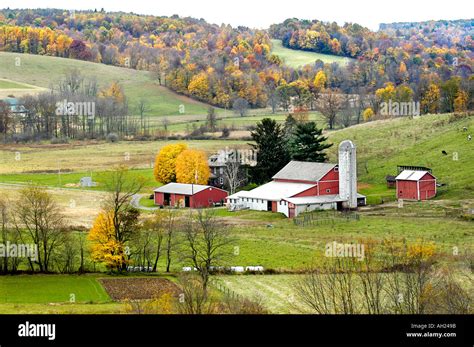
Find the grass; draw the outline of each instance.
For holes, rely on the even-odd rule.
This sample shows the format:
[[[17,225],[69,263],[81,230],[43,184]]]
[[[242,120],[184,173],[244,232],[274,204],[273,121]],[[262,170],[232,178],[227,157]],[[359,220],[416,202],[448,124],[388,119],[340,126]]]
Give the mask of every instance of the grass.
[[[12,303],[33,304],[68,303],[74,298],[76,303],[103,303],[111,301],[109,297],[101,285],[98,283],[96,275],[85,275],[81,276],[73,275],[20,275],[16,276],[0,276],[0,304]]]
[[[77,60],[46,56],[0,52],[0,78],[26,83],[45,88],[50,88],[52,84],[59,82],[69,70],[76,68],[80,70],[84,76],[96,79],[100,88],[104,88],[114,81],[118,81],[123,87],[129,102],[131,112],[137,114],[136,107],[140,99],[145,99],[149,104],[150,109],[148,116],[176,116],[183,115],[180,111],[180,105],[184,105],[184,115],[206,115],[208,105],[175,93],[157,83],[148,71],[142,71]],[[20,58],[20,66],[16,66],[14,58]]]
[[[404,165],[423,166],[431,168],[439,183],[448,184],[439,193],[437,199],[474,199],[474,181],[471,176],[474,171],[474,141],[468,141],[466,137],[474,131],[474,117],[457,118],[449,114],[442,115],[427,115],[410,119],[406,117],[395,119],[377,121],[327,133],[331,142],[337,144],[346,139],[350,139],[357,145],[357,153],[359,182],[364,184],[361,192],[370,198],[388,196],[395,197],[395,190],[386,188],[385,175],[397,175],[397,165]],[[329,149],[330,161],[336,161],[337,155],[337,145]],[[457,160],[453,160],[453,153],[457,153]],[[441,151],[446,151],[449,155],[443,155]],[[469,131],[462,130],[465,126]]]
[[[5,182],[1,175],[6,174],[50,173],[54,174],[52,180],[57,180],[58,167],[64,173],[69,171],[80,172],[88,172],[105,171],[116,165],[122,164],[132,168],[143,169],[152,168],[156,154],[165,145],[184,141],[164,141],[122,142],[115,143],[93,142],[73,142],[63,145],[37,144],[15,145],[0,145],[0,182]],[[192,141],[185,141],[189,148],[203,150],[209,154],[229,146],[246,147],[248,141],[234,140],[194,140]],[[35,175],[36,179],[41,179],[41,175]],[[5,177],[6,180],[11,181],[12,177]]]
[[[2,79],[0,79],[0,89],[34,89],[34,86],[30,86],[22,83],[18,83],[13,81]]]
[[[272,53],[278,56],[283,60],[285,64],[291,67],[296,68],[301,67],[305,65],[312,64],[317,60],[321,60],[325,63],[329,64],[334,62],[341,65],[345,65],[349,63],[352,59],[333,55],[323,54],[318,53],[299,50],[295,50],[287,48],[283,46],[281,41],[273,38],[272,43]]]

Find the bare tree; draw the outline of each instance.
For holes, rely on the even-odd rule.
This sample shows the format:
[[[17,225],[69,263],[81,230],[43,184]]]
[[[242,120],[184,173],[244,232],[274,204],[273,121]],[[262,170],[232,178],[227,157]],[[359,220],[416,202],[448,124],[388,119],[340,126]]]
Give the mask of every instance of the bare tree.
[[[185,254],[184,258],[190,261],[197,270],[201,278],[203,290],[207,293],[207,289],[211,267],[222,265],[230,254],[228,247],[232,241],[228,231],[224,224],[215,217],[212,211],[208,210],[197,210],[194,216],[190,216],[186,222],[183,228],[185,243]]]
[[[146,131],[146,125],[145,118],[145,114],[150,111],[150,108],[148,103],[147,100],[143,99],[140,99],[138,103],[137,107],[140,117],[140,124],[141,130],[144,134]]]
[[[318,102],[318,106],[317,108],[323,115],[327,120],[330,129],[333,129],[336,121],[337,114],[341,111],[343,104],[341,95],[335,91],[328,88],[320,97]]]
[[[247,114],[249,106],[249,105],[248,101],[242,98],[237,98],[233,103],[233,108],[234,112],[242,117],[243,117]]]
[[[236,189],[240,187],[245,181],[245,178],[243,174],[241,164],[238,159],[236,150],[234,150],[235,155],[234,158],[229,158],[226,163],[224,170],[224,177],[229,188],[231,195],[235,193]]]

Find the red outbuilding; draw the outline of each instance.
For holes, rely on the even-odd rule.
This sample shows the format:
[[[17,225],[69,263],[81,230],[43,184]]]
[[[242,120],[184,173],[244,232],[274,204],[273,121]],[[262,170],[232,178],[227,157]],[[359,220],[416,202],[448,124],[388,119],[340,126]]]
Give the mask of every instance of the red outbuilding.
[[[403,170],[396,178],[397,199],[414,200],[427,200],[436,196],[436,177],[427,171],[421,171]]]
[[[216,204],[223,204],[225,199],[229,194],[225,191],[218,188],[205,185],[174,183],[170,183],[157,189],[154,192],[154,197],[155,205],[163,206],[184,207],[201,208],[214,206]]]

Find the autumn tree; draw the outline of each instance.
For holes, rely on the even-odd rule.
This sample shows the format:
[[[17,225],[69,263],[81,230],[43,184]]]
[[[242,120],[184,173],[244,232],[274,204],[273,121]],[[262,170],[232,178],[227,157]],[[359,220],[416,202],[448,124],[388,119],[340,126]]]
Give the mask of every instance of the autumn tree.
[[[459,90],[454,101],[454,111],[457,112],[464,112],[468,109],[467,108],[469,100],[469,96],[468,93],[462,90]]]
[[[27,258],[31,271],[35,270],[35,265],[37,265],[40,272],[50,272],[54,255],[63,244],[65,239],[66,233],[63,229],[64,225],[64,218],[59,207],[51,194],[41,187],[33,186],[20,190],[19,198],[14,207],[14,218],[13,223],[20,237],[22,243],[27,243],[23,236],[25,231],[29,238],[38,248],[38,253],[36,259]]]
[[[312,162],[323,162],[327,161],[327,155],[324,151],[332,146],[332,144],[324,143],[327,141],[327,137],[322,136],[322,129],[318,129],[315,122],[308,122],[306,123],[299,123],[296,127],[289,145],[289,151],[290,151],[292,160]]]
[[[91,257],[93,261],[102,263],[111,271],[113,270],[120,271],[128,262],[125,252],[125,246],[123,242],[118,241],[115,231],[113,217],[113,213],[110,211],[101,211],[94,221],[93,225],[88,234],[88,239],[91,244]]]
[[[189,183],[206,185],[208,183],[210,175],[210,170],[205,152],[197,150],[187,149],[180,153],[176,159],[176,181],[179,183]]]
[[[440,97],[440,88],[435,84],[434,83],[430,83],[426,91],[423,93],[421,101],[421,107],[424,113],[437,113],[439,109]]]
[[[187,149],[187,145],[183,143],[177,143],[164,146],[157,155],[155,159],[154,172],[154,176],[157,182],[165,184],[176,181],[176,159],[181,153]]]
[[[139,211],[131,205],[132,198],[144,187],[144,179],[139,177],[134,177],[126,167],[116,167],[109,175],[105,188],[108,193],[103,204],[103,210],[112,221],[114,237],[114,241],[119,245],[118,251],[122,252],[116,256],[122,256],[121,270],[125,270],[126,264],[126,255],[123,251],[122,247],[130,241],[138,230],[138,223]]]

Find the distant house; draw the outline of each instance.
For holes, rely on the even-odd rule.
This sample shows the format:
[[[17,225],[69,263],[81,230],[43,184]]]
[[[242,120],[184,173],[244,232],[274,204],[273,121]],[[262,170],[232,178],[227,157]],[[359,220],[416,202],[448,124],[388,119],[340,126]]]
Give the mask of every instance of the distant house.
[[[10,111],[12,115],[21,118],[26,116],[27,112],[26,108],[21,104],[20,103],[18,99],[11,97],[10,97],[0,100],[1,101],[9,105]]]
[[[436,196],[436,177],[431,173],[427,171],[403,170],[396,178],[397,199],[414,200],[427,200]]]
[[[348,208],[353,209],[366,203],[366,197],[357,193],[357,186],[355,152],[355,145],[349,141],[344,141],[339,147],[339,164],[292,161],[272,177],[273,181],[249,191],[240,191],[227,198],[228,205],[231,210],[244,209],[279,212],[290,218],[294,217],[303,212],[326,209],[341,209]]]
[[[208,160],[208,164],[210,168],[210,174],[209,185],[223,189],[227,188],[226,176],[225,172],[229,161],[238,161],[240,165],[240,176],[243,178],[240,180],[242,185],[246,184],[247,171],[249,167],[256,165],[256,161],[251,158],[252,155],[248,153],[243,153],[247,155],[241,155],[235,150],[225,149],[227,150],[222,150],[218,153],[210,156]],[[251,150],[250,153],[254,153]]]
[[[213,187],[206,185],[188,184],[174,183],[170,183],[154,190],[154,197],[155,205],[164,206],[201,208],[214,206],[216,204],[224,203],[225,199],[228,195],[226,191],[219,188]]]

